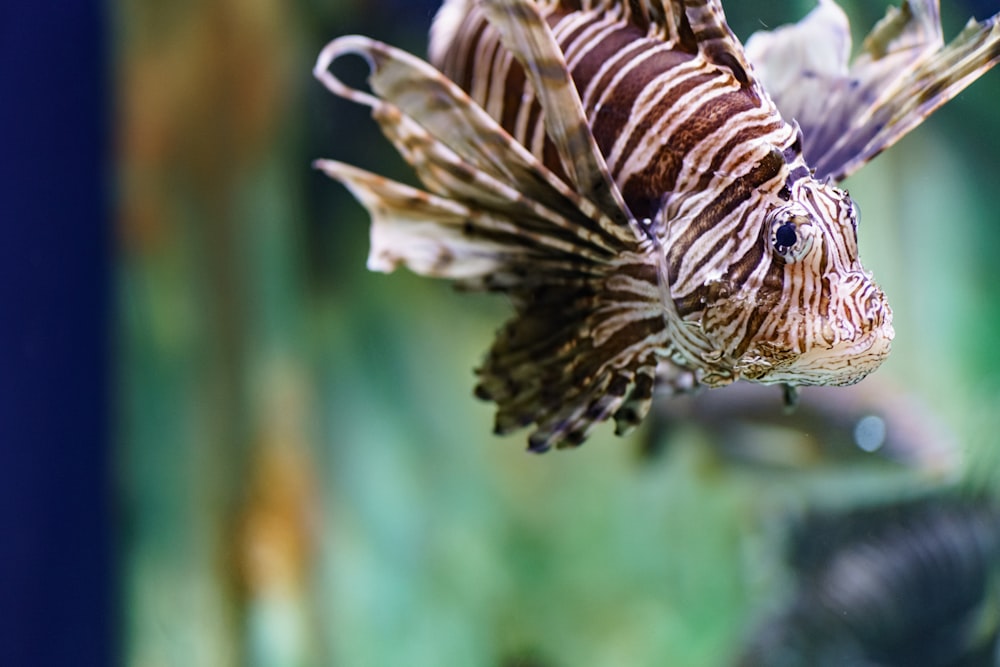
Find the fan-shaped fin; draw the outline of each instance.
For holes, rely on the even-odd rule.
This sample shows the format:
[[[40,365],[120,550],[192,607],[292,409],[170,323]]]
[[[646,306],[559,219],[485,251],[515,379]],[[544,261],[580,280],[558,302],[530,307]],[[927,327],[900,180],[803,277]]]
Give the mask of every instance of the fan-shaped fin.
[[[556,147],[564,171],[577,192],[598,204],[602,212],[623,226],[629,226],[640,239],[645,235],[628,210],[593,136],[579,96],[560,48],[536,5],[529,0],[481,0],[481,6],[491,25],[499,32],[504,46],[517,58],[531,82],[543,110],[546,133]]]
[[[997,15],[983,22],[971,21],[951,43],[944,47],[937,0],[911,0],[898,9],[892,7],[866,38],[860,55],[850,64],[850,30],[846,16],[834,0],[821,0],[818,6],[799,23],[768,32],[755,33],[747,43],[746,50],[764,85],[785,118],[797,121],[802,128],[804,156],[820,178],[844,179],[906,134],[937,108],[952,98],[1000,59],[1000,26]]]
[[[427,64],[389,46],[354,35],[336,40],[323,50],[315,74],[336,94],[370,106],[382,129],[416,171],[426,190],[414,188],[335,161],[318,161],[316,166],[346,185],[372,215],[371,269],[389,271],[402,264],[419,273],[459,280],[469,287],[506,292],[518,311],[501,332],[480,371],[479,395],[497,402],[497,430],[502,431],[535,423],[530,445],[535,450],[580,442],[596,423],[607,419],[621,407],[638,380],[670,347],[667,331],[681,326],[679,322],[668,325],[672,312],[663,302],[662,257],[654,240],[645,237],[641,228],[621,225],[607,213],[607,200],[597,203],[590,197],[601,189],[578,193],[549,171],[452,83]],[[370,63],[372,94],[347,87],[328,70],[333,61],[348,52],[363,56]]]

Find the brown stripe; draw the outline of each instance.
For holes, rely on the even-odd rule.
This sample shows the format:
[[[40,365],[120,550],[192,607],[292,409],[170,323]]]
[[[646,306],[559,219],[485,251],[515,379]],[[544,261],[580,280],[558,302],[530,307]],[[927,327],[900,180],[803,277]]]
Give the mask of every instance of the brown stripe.
[[[504,83],[505,92],[502,112],[498,121],[504,129],[513,136],[515,130],[517,117],[523,103],[526,78],[524,70],[516,60],[512,58]]]
[[[717,48],[708,47],[705,51],[706,57],[716,64],[729,70],[744,89],[750,89],[751,83],[748,74],[740,62],[729,49],[725,47]]]
[[[541,105],[533,91],[529,103],[528,116],[525,128],[525,134],[522,136],[515,136],[517,140],[525,146],[531,148],[531,142],[534,131],[541,119],[540,118],[542,111]],[[542,161],[550,168],[553,166],[546,161]]]
[[[562,84],[566,77],[566,70],[565,63],[561,60],[536,60],[532,63],[533,67],[542,83]]]
[[[728,39],[728,35],[721,25],[713,23],[705,26],[701,26],[693,32],[697,40],[703,43],[714,40],[723,40]]]
[[[492,38],[480,45],[482,55],[477,61],[478,67],[486,70],[481,73],[479,77],[472,76],[470,79],[470,90],[472,90],[476,83],[475,79],[485,76],[491,79],[493,75],[492,70],[493,66],[505,51],[499,39]],[[492,81],[487,81],[487,85],[483,87],[484,93],[481,98],[476,99],[484,109],[488,107],[489,94],[492,87],[496,84]],[[474,72],[476,67],[472,67]]]
[[[564,54],[568,51],[570,46],[578,39],[582,32],[602,19],[603,17],[599,15],[589,16],[587,21],[583,21],[578,23],[571,33],[562,37],[559,42],[561,50]],[[548,18],[549,25],[554,29],[563,20],[570,14],[561,12],[552,14]]]
[[[710,135],[718,131],[732,116],[746,111],[757,106],[741,91],[733,91],[706,101],[692,115],[661,147],[657,153],[644,169],[631,175],[621,189],[626,202],[638,217],[654,217],[664,194],[672,192],[687,154]],[[682,92],[674,89],[663,102],[652,109],[632,135],[618,163],[614,167],[618,173],[625,166],[643,135],[649,132],[650,126],[661,119]],[[677,86],[687,90],[716,78],[715,74],[703,74],[691,78],[692,85]]]
[[[587,45],[585,54],[578,61],[571,71],[574,80],[581,91],[589,84],[602,66],[609,60],[616,56],[620,51],[642,39],[642,35],[633,28],[629,27],[610,32],[601,40],[593,41]],[[563,47],[564,53],[573,42],[568,39]],[[636,44],[641,48],[649,46],[645,44]]]
[[[746,174],[734,180],[725,188],[699,213],[696,224],[692,223],[672,246],[671,251],[674,256],[683,255],[700,236],[711,231],[714,227],[748,199],[752,192],[771,180],[781,172],[784,162],[779,153],[772,151],[765,156]],[[678,280],[679,263],[673,263],[670,268],[670,278],[672,284]]]
[[[633,131],[621,155],[620,163],[615,166],[615,171],[620,171],[620,167],[627,163],[630,155],[634,152],[640,141],[648,135],[652,126],[668,115],[681,97],[692,90],[708,83],[719,76],[716,72],[700,72],[674,85],[658,103],[646,109],[642,119]],[[640,75],[627,77],[614,89],[614,97],[635,100],[642,91],[656,75],[667,70],[662,68],[653,71],[648,71],[649,79],[643,80]],[[668,143],[673,147],[673,136]]]
[[[604,153],[608,154],[623,128],[636,111],[635,106],[636,100],[655,78],[692,59],[686,54],[675,51],[659,51],[646,58],[617,83],[594,118],[592,125],[594,134],[599,146]],[[662,116],[670,110],[678,98],[691,89],[709,80],[713,75],[704,74],[694,76],[674,87],[663,102],[650,110],[631,136],[624,155],[631,153],[637,143]],[[604,89],[598,89],[599,96]]]
[[[718,173],[723,163],[736,148],[778,130],[784,125],[784,121],[779,118],[773,119],[765,125],[748,125],[741,128],[720,148],[716,150],[708,169],[703,173],[693,191],[698,192],[703,191],[708,188],[711,181]]]
[[[648,40],[640,40],[627,45],[618,53],[614,57],[620,64],[606,71],[596,83],[592,87],[595,92],[595,98],[610,85],[611,80],[617,75],[621,65],[627,63],[643,51],[651,47]],[[585,89],[591,85],[589,81],[578,79],[577,83],[581,90]],[[593,109],[588,109],[589,114]]]
[[[752,309],[748,317],[744,335],[734,352],[737,357],[742,356],[748,349],[752,340],[768,317],[777,305],[777,295],[783,294],[784,286],[784,265],[779,262],[772,262],[765,275],[756,302],[756,307]],[[754,246],[760,248],[766,252],[770,252],[763,242]]]
[[[683,239],[688,237],[690,231],[693,237],[692,241],[712,232],[714,228],[721,220],[710,220],[706,214],[700,214],[697,219],[693,221],[685,231]],[[721,251],[723,247],[732,237],[731,235],[717,234],[718,238],[715,243],[691,269],[692,274],[696,274]],[[738,231],[745,228],[751,218],[755,218],[753,209],[748,207],[744,211],[735,229]],[[683,245],[684,251],[680,252],[681,257],[691,244]],[[678,273],[681,264],[679,260],[677,266]]]
[[[445,73],[465,91],[471,94],[472,86],[472,81],[476,65],[475,57],[476,47],[484,37],[489,23],[480,15],[473,29],[465,29],[459,30],[458,34],[465,36],[456,47],[448,51],[449,56],[446,60],[448,66]],[[489,38],[496,40],[496,33],[490,32]]]

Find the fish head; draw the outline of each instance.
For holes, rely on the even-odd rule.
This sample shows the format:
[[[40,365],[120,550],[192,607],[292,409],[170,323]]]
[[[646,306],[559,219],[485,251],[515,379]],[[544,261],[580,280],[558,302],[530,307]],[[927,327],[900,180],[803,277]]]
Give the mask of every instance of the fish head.
[[[707,313],[703,323],[710,335],[727,321],[740,322],[744,333],[735,347],[728,348],[726,356],[733,362],[732,379],[745,379],[765,384],[814,385],[847,385],[856,383],[880,366],[888,355],[893,337],[892,312],[884,293],[860,263],[857,242],[858,210],[846,191],[807,177],[788,189],[764,211],[758,242],[762,251],[761,269],[740,287],[729,289],[726,306]],[[749,313],[744,319],[725,315],[743,307]]]

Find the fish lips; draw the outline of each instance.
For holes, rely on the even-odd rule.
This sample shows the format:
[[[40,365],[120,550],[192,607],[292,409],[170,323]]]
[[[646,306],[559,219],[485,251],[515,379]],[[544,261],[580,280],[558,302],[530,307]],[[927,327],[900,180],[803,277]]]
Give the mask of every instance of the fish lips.
[[[764,384],[774,384],[844,386],[855,384],[877,369],[888,356],[895,333],[892,326],[890,313],[877,325],[849,338],[835,338],[831,343],[828,338],[818,337],[802,353],[782,355],[762,355],[759,350],[749,351],[737,365],[740,377]]]

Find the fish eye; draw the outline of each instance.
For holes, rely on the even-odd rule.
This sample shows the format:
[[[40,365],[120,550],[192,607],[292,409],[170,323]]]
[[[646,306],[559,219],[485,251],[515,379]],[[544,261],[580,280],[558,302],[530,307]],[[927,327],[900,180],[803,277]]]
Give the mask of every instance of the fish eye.
[[[797,241],[796,227],[795,223],[790,221],[784,223],[779,226],[775,234],[775,248],[791,248]]]
[[[812,246],[811,224],[808,217],[796,215],[790,216],[777,216],[772,222],[770,239],[774,252],[780,256],[787,263],[793,263],[801,260]]]

